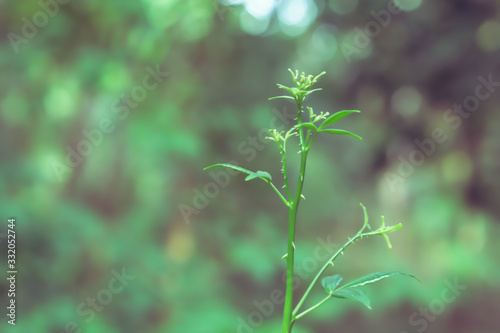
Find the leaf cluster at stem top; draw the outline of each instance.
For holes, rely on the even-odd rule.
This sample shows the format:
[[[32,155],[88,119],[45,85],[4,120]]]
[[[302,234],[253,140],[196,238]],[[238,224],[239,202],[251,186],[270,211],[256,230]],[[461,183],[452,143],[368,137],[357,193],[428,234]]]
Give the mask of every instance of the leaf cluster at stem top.
[[[317,76],[309,75],[307,77],[303,71],[300,75],[297,69],[294,73],[291,69],[289,69],[296,87],[288,87],[281,84],[276,84],[279,88],[287,90],[292,96],[278,96],[269,99],[284,98],[291,99],[295,100],[297,104],[302,104],[305,97],[315,91],[322,90],[321,88],[310,90],[310,89],[318,80],[322,75],[327,74],[324,71]]]

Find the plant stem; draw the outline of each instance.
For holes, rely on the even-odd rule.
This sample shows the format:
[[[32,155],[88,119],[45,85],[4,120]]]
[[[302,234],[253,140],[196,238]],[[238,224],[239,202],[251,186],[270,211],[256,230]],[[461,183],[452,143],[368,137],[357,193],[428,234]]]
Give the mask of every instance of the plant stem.
[[[341,254],[347,246],[354,242],[357,238],[362,237],[362,234],[358,233],[341,247],[323,266],[316,275],[312,281],[304,294],[299,302],[295,308],[293,312],[294,317],[295,316],[297,312],[298,312],[315,284],[319,278],[328,267],[337,257],[337,256]]]
[[[283,325],[282,333],[287,333],[291,332],[291,325],[295,319],[292,314],[293,304],[293,287],[294,255],[295,247],[294,243],[295,233],[295,225],[299,203],[303,185],[307,156],[307,152],[302,152],[299,179],[298,185],[295,197],[289,210],[289,230],[288,241],[287,264],[287,270],[286,291],[284,308]]]
[[[285,298],[282,333],[290,333],[295,319],[293,313],[293,289],[294,267],[294,257],[295,247],[294,243],[295,235],[295,226],[298,208],[302,192],[305,174],[308,150],[305,147],[302,128],[299,129],[300,148],[301,158],[298,183],[294,199],[289,208],[289,227],[288,242],[287,265],[286,293]],[[298,112],[298,123],[301,124],[301,103],[297,102]]]
[[[321,301],[317,303],[317,304],[306,310],[300,314],[295,317],[295,319],[298,319],[317,308],[329,300],[332,296],[331,294],[329,295]]]
[[[288,201],[292,200],[291,199],[291,196],[288,183],[287,160],[286,162],[286,139],[283,144],[283,147],[281,147],[282,159],[283,170],[285,185],[286,192]]]
[[[282,200],[288,208],[289,206],[290,208],[290,204],[284,197],[281,193],[275,186],[272,182],[268,181],[268,183],[274,190]]]
[[[286,293],[284,307],[283,324],[282,329],[282,333],[289,333],[291,330],[291,324],[293,320],[292,316],[293,300],[293,279],[294,257],[294,248],[293,246],[295,229],[296,209],[294,203],[289,210],[289,227],[287,259],[287,270],[286,289]]]
[[[351,244],[355,242],[358,238],[361,239],[364,237],[367,237],[377,235],[385,235],[385,233],[393,231],[397,229],[401,228],[401,224],[399,224],[390,228],[381,229],[365,233],[362,232],[368,227],[368,218],[366,214],[366,211],[363,205],[362,205],[365,215],[365,220],[362,228],[358,231],[354,237],[349,239],[342,247],[338,249],[335,253],[322,267],[311,282],[306,291],[293,311],[292,316],[297,319],[306,313],[304,313],[298,316],[296,315],[302,305],[317,281],[327,268],[331,264],[333,264],[334,260]]]

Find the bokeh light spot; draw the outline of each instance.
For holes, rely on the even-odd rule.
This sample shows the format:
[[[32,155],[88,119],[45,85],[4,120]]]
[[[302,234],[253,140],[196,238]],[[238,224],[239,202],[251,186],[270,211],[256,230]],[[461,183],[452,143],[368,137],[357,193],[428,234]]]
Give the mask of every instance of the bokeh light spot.
[[[101,79],[101,83],[104,89],[109,91],[116,92],[120,92],[127,88],[130,83],[130,79],[128,71],[124,65],[120,63],[113,61],[109,61],[104,67],[102,73]]]
[[[304,32],[309,25],[315,20],[318,14],[318,9],[315,3],[310,0],[289,0],[291,1],[282,2],[277,9],[277,14],[280,21],[280,29],[286,34],[290,36],[297,36]]]
[[[258,35],[263,33],[267,30],[270,21],[270,17],[266,16],[262,18],[257,18],[246,11],[241,11],[240,16],[240,20],[241,28],[247,33],[253,35]]]
[[[418,90],[412,87],[405,86],[399,89],[392,95],[391,102],[392,108],[401,114],[405,116],[411,116],[415,114],[420,110],[422,103],[422,97]]]
[[[340,15],[345,15],[350,13],[354,11],[356,8],[358,4],[358,0],[330,0],[329,2],[329,6],[332,11]]]
[[[341,38],[340,48],[345,59],[349,62],[353,60],[357,60],[369,57],[372,53],[373,49],[373,43],[368,38],[366,44],[360,45],[360,35],[359,30],[352,29],[343,35]]]
[[[181,263],[186,261],[192,256],[194,249],[194,240],[191,234],[186,230],[178,228],[177,230],[173,230],[167,237],[167,253],[170,258],[175,261]]]
[[[246,0],[244,5],[247,12],[257,19],[262,19],[267,17],[271,14],[274,9],[276,5],[275,1],[273,0]]]
[[[48,114],[52,117],[58,119],[64,118],[69,116],[73,114],[76,110],[76,104],[78,101],[78,94],[72,89],[72,85],[71,84],[67,85],[62,85],[52,86],[47,94],[44,99],[44,106]]]
[[[453,183],[462,182],[467,180],[471,176],[472,170],[472,163],[469,157],[466,153],[462,152],[455,152],[447,155],[444,159],[442,163],[442,171],[444,179],[448,182]]]
[[[413,11],[417,9],[421,6],[422,2],[422,0],[394,0],[394,4],[403,11],[410,12],[408,11]]]
[[[500,22],[491,20],[490,20],[483,23],[479,28],[476,33],[476,39],[479,46],[482,50],[487,51],[492,51],[496,50],[500,48],[500,39],[498,35],[500,31]]]
[[[318,60],[322,61],[330,59],[334,56],[338,49],[338,43],[336,38],[334,34],[335,28],[333,25],[323,24],[316,28],[312,35],[311,42],[311,50],[315,55]]]
[[[292,1],[283,2],[283,4],[279,7],[278,14],[279,19],[285,24],[290,25],[299,25],[304,18],[306,14],[308,5],[306,0],[290,0]]]

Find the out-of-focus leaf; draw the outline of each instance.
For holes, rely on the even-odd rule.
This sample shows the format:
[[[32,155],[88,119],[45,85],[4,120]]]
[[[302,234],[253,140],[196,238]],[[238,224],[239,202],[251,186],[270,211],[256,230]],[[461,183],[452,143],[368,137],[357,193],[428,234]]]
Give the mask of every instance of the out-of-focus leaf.
[[[348,131],[336,129],[320,129],[319,132],[331,134],[340,135],[348,135],[356,138],[362,140],[362,137]]]
[[[230,164],[224,163],[218,163],[220,164],[215,164],[204,168],[203,170],[206,171],[204,170],[210,169],[216,167],[224,167],[236,170],[241,172],[243,173],[250,174],[254,173],[252,171],[245,169],[241,167]]]
[[[343,110],[345,111],[340,111],[335,113],[329,117],[320,125],[320,129],[321,129],[327,126],[331,125],[336,122],[348,115],[352,113],[358,113],[361,111],[357,110]]]
[[[274,96],[276,97],[272,97],[267,100],[271,100],[280,98],[289,99],[296,100],[291,96]]]
[[[248,174],[248,176],[244,179],[247,181],[257,178],[263,179],[263,180],[267,182],[271,182],[272,181],[272,177],[269,173],[264,171],[260,171],[254,172],[241,167],[230,164],[224,163],[218,163],[220,164],[215,164],[204,168],[203,170],[212,169],[210,168],[219,167],[224,167],[236,170],[243,173]]]
[[[318,128],[313,123],[307,122],[306,123],[302,123],[295,126],[296,128],[305,127],[309,129],[311,129],[317,131],[318,131]]]
[[[335,291],[332,295],[337,298],[344,299],[348,299],[358,301],[362,303],[370,309],[371,309],[370,301],[367,295],[361,290],[349,288],[350,289],[339,290]]]
[[[258,170],[260,171],[254,172],[253,172],[245,178],[245,181],[247,181],[251,180],[255,178],[261,178],[261,179],[269,181],[269,182],[272,181],[272,177],[271,176],[268,172],[262,171]]]
[[[412,274],[395,271],[383,271],[385,272],[380,272],[369,274],[367,275],[352,281],[344,285],[337,290],[340,290],[349,288],[353,288],[373,283],[391,276],[396,275],[404,275],[409,276],[415,279],[420,282],[420,280]]]
[[[323,278],[321,283],[323,287],[324,287],[326,292],[330,294],[334,292],[335,289],[339,284],[343,278],[340,275],[336,274],[336,275],[325,277]]]

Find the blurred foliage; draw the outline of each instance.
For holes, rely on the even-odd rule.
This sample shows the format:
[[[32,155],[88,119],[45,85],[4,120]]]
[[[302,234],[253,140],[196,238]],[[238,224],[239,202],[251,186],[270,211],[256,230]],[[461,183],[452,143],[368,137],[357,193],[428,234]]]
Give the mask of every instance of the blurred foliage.
[[[404,11],[391,15],[388,1],[302,0],[273,1],[197,0],[95,1],[1,1],[0,40],[0,210],[3,221],[16,216],[18,241],[18,320],[15,328],[1,320],[0,332],[278,332],[282,306],[274,308],[261,326],[249,329],[240,327],[274,289],[282,289],[287,223],[280,201],[262,182],[245,183],[242,176],[232,176],[223,189],[201,168],[219,161],[234,161],[251,170],[265,170],[280,179],[280,159],[277,148],[258,138],[269,128],[282,125],[285,111],[293,113],[293,105],[285,101],[266,101],[279,93],[275,83],[291,84],[287,67],[311,73],[327,72],[312,106],[317,110],[362,109],[361,115],[344,120],[342,125],[365,138],[362,142],[343,137],[320,137],[310,155],[304,191],[307,200],[300,206],[297,235],[297,263],[305,263],[320,243],[340,244],[363,223],[358,203],[364,202],[373,222],[383,213],[389,224],[403,223],[404,228],[392,235],[393,250],[388,250],[382,239],[369,239],[349,249],[330,273],[354,278],[375,270],[396,269],[412,273],[423,279],[423,286],[401,279],[367,288],[374,309],[371,313],[356,304],[331,302],[296,325],[293,332],[412,332],[424,325],[411,323],[412,314],[439,301],[447,283],[457,280],[468,288],[427,323],[426,332],[487,333],[498,332],[500,248],[496,240],[500,235],[499,114],[500,93],[496,90],[473,111],[451,121],[445,112],[475,93],[479,76],[500,82],[500,1],[395,1]],[[134,278],[91,318],[77,310],[89,308],[88,297],[103,298],[115,273],[124,270]],[[415,142],[433,138],[438,127],[447,137],[427,156]],[[360,32],[371,26],[373,36],[363,43]],[[0,286],[4,307],[7,288],[5,278]],[[387,175],[402,175],[409,175],[389,181]],[[364,45],[351,53],[356,40]],[[169,74],[155,78],[152,72]],[[412,158],[418,165],[406,165]]]

